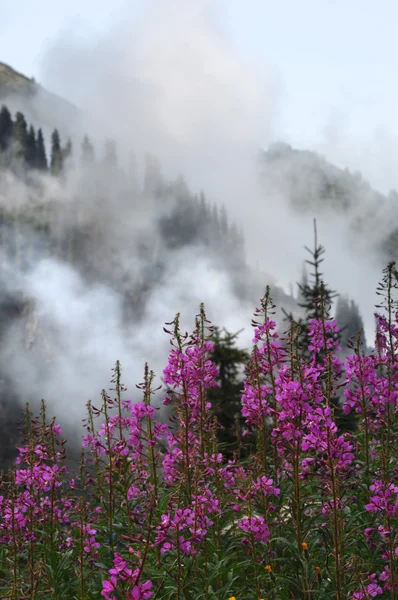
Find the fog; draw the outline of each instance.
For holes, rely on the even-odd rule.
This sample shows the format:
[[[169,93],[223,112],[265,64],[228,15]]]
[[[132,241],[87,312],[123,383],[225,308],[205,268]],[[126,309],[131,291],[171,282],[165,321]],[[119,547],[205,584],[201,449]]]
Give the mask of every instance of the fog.
[[[266,272],[272,272],[285,287],[297,278],[303,256],[302,245],[312,243],[312,217],[292,215],[286,198],[268,193],[258,179],[257,152],[281,137],[280,116],[284,93],[281,75],[274,66],[242,57],[222,26],[226,7],[219,3],[174,1],[165,5],[157,1],[146,3],[138,14],[126,6],[123,18],[102,37],[80,40],[65,31],[49,49],[43,61],[42,82],[87,110],[93,118],[92,130],[117,137],[126,152],[133,148],[138,158],[150,151],[159,157],[166,173],[172,176],[182,172],[193,190],[204,189],[210,198],[225,203],[231,216],[243,225],[246,236],[248,260]],[[346,224],[318,215],[320,239],[329,250],[325,273],[339,289],[344,288],[355,301],[368,295],[379,275],[379,264],[370,272],[344,244]],[[348,139],[345,145],[334,146],[334,158],[345,158],[353,146]],[[368,273],[359,272],[356,278],[346,275],[347,258],[352,253],[354,265]],[[340,133],[338,124],[329,123],[329,131]],[[350,240],[347,244],[353,249],[357,242]]]
[[[288,190],[283,193],[264,184],[259,165],[259,151],[280,138],[280,111],[284,93],[280,74],[272,66],[243,58],[222,28],[222,14],[209,3],[174,1],[166,3],[148,2],[137,17],[126,8],[122,19],[101,36],[82,39],[66,30],[47,49],[41,64],[40,84],[79,107],[79,118],[57,114],[62,135],[72,135],[77,150],[84,133],[88,133],[99,148],[108,137],[117,140],[120,162],[126,170],[132,152],[135,156],[138,182],[142,180],[144,156],[149,152],[158,156],[166,178],[173,179],[182,174],[194,194],[203,189],[211,202],[225,205],[231,219],[242,226],[246,242],[246,260],[252,269],[264,274],[264,285],[273,278],[288,292],[289,286],[300,278],[302,262],[307,256],[303,245],[313,247],[313,217],[317,217],[319,242],[327,248],[324,275],[330,287],[348,295],[360,305],[368,339],[372,340],[374,292],[385,263],[367,242],[367,235],[354,233],[351,224],[360,207],[347,219],[332,211],[298,212],[291,209]],[[120,290],[92,279],[59,260],[48,258],[35,262],[25,272],[13,274],[10,285],[33,301],[36,331],[49,331],[50,342],[39,344],[32,353],[20,353],[25,341],[18,325],[10,327],[3,355],[22,397],[45,398],[59,420],[72,424],[84,416],[85,401],[98,398],[102,388],[107,388],[115,361],[120,359],[129,396],[138,398],[134,385],[141,382],[145,360],[160,378],[169,346],[162,325],[180,311],[183,328],[191,329],[202,300],[213,323],[233,331],[245,328],[239,342],[248,348],[251,338],[250,317],[260,298],[243,301],[235,295],[233,274],[221,271],[210,254],[196,246],[169,253],[167,272],[148,297],[140,320],[125,326]],[[136,249],[142,239],[159,239],[150,196],[137,193],[135,210],[125,214],[116,172],[103,167],[100,180],[71,164],[61,185],[50,177],[41,178],[41,194],[69,206],[56,226],[67,233],[70,227],[68,216],[78,210],[80,223],[99,226],[98,261],[109,256],[108,270],[116,260],[130,278],[145,277],[146,265],[137,258]],[[32,203],[22,183],[12,180],[1,189],[2,203]],[[110,203],[100,208],[94,201],[106,188]],[[381,220],[375,242],[389,231]],[[39,114],[26,114],[38,125]],[[3,269],[12,272],[12,266],[5,264]],[[150,250],[162,253],[161,246]]]

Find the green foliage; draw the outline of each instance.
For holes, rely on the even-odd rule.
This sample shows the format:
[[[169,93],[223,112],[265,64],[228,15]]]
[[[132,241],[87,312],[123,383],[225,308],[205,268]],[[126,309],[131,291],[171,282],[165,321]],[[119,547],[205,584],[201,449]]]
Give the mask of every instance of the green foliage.
[[[209,399],[212,404],[212,414],[217,417],[220,427],[218,431],[218,442],[228,456],[239,451],[240,441],[244,422],[241,412],[241,394],[243,386],[244,369],[248,362],[249,358],[248,352],[237,347],[236,343],[240,332],[232,334],[226,330],[215,327],[211,339],[214,344],[214,350],[210,359],[216,364],[219,370],[219,375],[217,381],[220,387],[209,390],[208,395]]]
[[[336,292],[328,288],[323,281],[323,274],[320,270],[320,266],[324,261],[325,248],[318,243],[317,234],[316,222],[314,219],[314,247],[311,251],[308,247],[304,247],[312,257],[304,262],[313,268],[309,280],[305,274],[303,283],[298,284],[301,300],[298,304],[305,312],[305,318],[297,320],[300,328],[300,347],[304,355],[308,356],[309,351],[310,339],[308,335],[309,327],[309,323],[313,318],[317,319],[322,317],[322,306],[331,307],[334,300],[337,296]]]
[[[36,162],[35,167],[40,171],[46,171],[48,167],[45,147],[43,135],[40,128],[37,133],[36,148]]]
[[[59,133],[57,129],[55,129],[52,134],[51,143],[51,155],[50,168],[51,174],[55,176],[59,176],[62,172],[63,168],[63,161],[64,159],[62,150],[61,145]]]
[[[346,296],[342,296],[340,295],[337,300],[336,309],[336,321],[341,331],[341,345],[346,348],[350,340],[355,340],[359,332],[361,332],[361,340],[364,347],[366,348],[366,340],[364,330],[364,324],[357,304]]]
[[[69,159],[72,155],[72,143],[70,139],[68,139],[66,144],[62,151],[63,163]]]
[[[327,286],[323,280],[323,274],[320,270],[320,266],[324,261],[323,257],[325,250],[323,246],[318,244],[316,222],[314,219],[314,248],[310,249],[305,246],[311,257],[304,262],[312,267],[312,271],[309,277],[304,266],[301,283],[298,283],[299,295],[297,303],[300,308],[304,309],[305,316],[294,320],[293,314],[284,312],[287,322],[296,324],[298,328],[298,335],[300,351],[305,358],[310,355],[309,347],[311,342],[309,335],[309,326],[312,319],[324,318],[325,314],[325,308],[329,312],[334,299],[339,295]],[[340,333],[334,338],[340,341],[341,337]],[[319,360],[323,357],[320,353]]]
[[[81,147],[81,160],[83,167],[87,167],[93,165],[95,161],[95,155],[94,148],[88,136],[85,134]]]
[[[6,106],[3,106],[0,112],[0,165],[4,166],[10,169],[19,176],[23,178],[25,173],[32,169],[43,171],[47,170],[47,162],[46,153],[42,130],[39,129],[36,136],[35,128],[31,125],[28,127],[26,120],[22,112],[17,112],[13,122],[10,112]],[[56,149],[55,155],[58,151],[59,137],[57,133],[55,141]],[[56,171],[59,167],[54,167]]]
[[[316,220],[314,218],[314,249],[305,248],[311,257],[304,262],[312,268],[309,277],[306,268],[303,269],[302,280],[298,285],[299,291],[298,306],[304,310],[305,316],[295,320],[292,315],[284,312],[288,321],[297,325],[298,329],[298,341],[301,355],[307,358],[311,355],[309,349],[311,339],[308,334],[311,320],[325,318],[326,314],[330,312],[334,299],[339,296],[335,291],[330,289],[324,282],[322,273],[320,269],[324,260],[325,248],[318,243]],[[345,415],[341,410],[341,399],[337,396],[333,396],[332,402],[336,415],[336,423],[341,431],[353,431],[356,427],[355,414]],[[339,315],[336,323],[340,326],[346,315],[351,321],[350,334],[361,321],[359,314],[354,303],[348,308],[347,315],[343,314],[345,307],[345,302],[343,298],[338,305]],[[334,334],[334,338],[340,345],[342,341],[342,330]],[[320,362],[323,358],[323,351],[317,356]]]
[[[14,160],[23,164],[27,161],[28,147],[28,137],[27,124],[24,116],[21,112],[17,112],[15,122],[13,127],[12,144],[12,152]]]
[[[12,119],[11,114],[7,107],[3,105],[0,111],[0,149],[3,153],[7,149],[10,143],[12,137],[13,129],[13,123]]]
[[[28,168],[35,168],[37,161],[37,146],[35,128],[31,125],[29,129],[27,137],[26,150],[26,157],[25,155],[26,163]]]

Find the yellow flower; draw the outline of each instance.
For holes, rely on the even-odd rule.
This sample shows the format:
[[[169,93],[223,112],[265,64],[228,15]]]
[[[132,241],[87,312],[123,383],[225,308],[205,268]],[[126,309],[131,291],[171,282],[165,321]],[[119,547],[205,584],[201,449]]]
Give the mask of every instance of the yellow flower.
[[[321,571],[320,567],[318,566],[316,566],[315,569],[316,574],[319,575],[320,575]]]
[[[236,600],[236,598],[237,597],[233,596],[228,599],[229,600]]]
[[[265,568],[265,570],[269,573],[273,572],[272,571],[272,567],[270,565],[266,565]]]
[[[302,549],[305,551],[309,550],[308,549],[308,544],[306,542],[302,542]]]

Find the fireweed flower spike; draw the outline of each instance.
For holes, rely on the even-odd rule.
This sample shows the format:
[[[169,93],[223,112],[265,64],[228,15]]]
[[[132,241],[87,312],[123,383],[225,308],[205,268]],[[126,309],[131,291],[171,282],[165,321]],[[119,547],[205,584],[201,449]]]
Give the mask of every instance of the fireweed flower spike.
[[[168,388],[163,404],[173,404],[179,421],[179,427],[177,433],[170,433],[168,437],[168,447],[163,464],[163,473],[166,481],[175,483],[178,477],[182,477],[183,471],[188,479],[188,493],[190,497],[192,491],[191,472],[193,466],[198,459],[204,459],[209,429],[209,413],[211,405],[206,399],[206,390],[212,387],[218,387],[216,380],[218,373],[217,367],[210,361],[209,356],[214,348],[214,344],[206,339],[205,332],[208,323],[202,305],[200,312],[197,318],[195,330],[191,336],[180,334],[179,315],[168,325],[173,325],[173,330],[164,330],[171,335],[171,344],[173,348],[170,352],[168,364],[164,371],[164,380]]]
[[[278,337],[268,294],[256,315],[253,352],[242,387],[243,434],[240,439],[243,453],[227,457],[219,441],[206,394],[218,381],[202,307],[192,336],[180,334],[178,320],[173,322],[171,355],[165,372],[166,402],[172,404],[171,426],[156,421],[157,407],[151,404],[152,373],[146,368],[145,382],[136,387],[143,391],[145,401],[123,400],[118,367],[114,399],[103,392],[101,409],[90,405],[79,472],[70,474],[65,466],[65,448],[60,427],[47,419],[44,406],[37,420],[26,410],[25,421],[26,435],[21,442],[14,468],[0,477],[0,598],[91,598],[139,600],[168,597],[183,600],[186,589],[192,595],[221,595],[236,591],[229,600],[260,597],[362,599],[384,597],[398,600],[398,471],[396,460],[398,445],[398,313],[387,293],[387,314],[377,318],[376,351],[368,353],[355,346],[343,366],[337,358],[336,327],[323,310],[323,317],[306,323],[310,349],[302,353],[295,323],[285,337]],[[340,407],[334,401],[337,395],[344,396],[345,411],[356,413],[359,427],[348,434],[340,432],[334,416]]]

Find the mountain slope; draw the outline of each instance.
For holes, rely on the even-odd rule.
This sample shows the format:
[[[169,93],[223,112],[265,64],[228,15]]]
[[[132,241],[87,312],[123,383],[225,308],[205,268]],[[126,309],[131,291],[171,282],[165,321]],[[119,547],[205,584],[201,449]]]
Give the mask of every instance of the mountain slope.
[[[353,236],[363,240],[377,251],[381,251],[386,260],[396,260],[398,256],[398,193],[393,189],[387,196],[373,189],[360,173],[338,168],[314,152],[294,149],[287,144],[279,143],[270,146],[260,157],[260,166],[265,192],[277,198],[287,199],[292,209],[301,214],[306,214],[310,217],[325,215],[339,215],[346,221]]]
[[[23,112],[28,121],[33,123],[37,127],[42,127],[47,137],[56,126],[66,137],[74,134],[79,124],[81,117],[80,112],[77,107],[63,98],[47,91],[33,79],[30,79],[4,63],[0,62],[0,104],[6,104],[13,114],[18,111]]]
[[[16,71],[4,63],[0,62],[0,99],[6,98],[11,95],[15,94],[29,97],[35,94],[37,86],[33,79],[30,79],[24,75]]]

